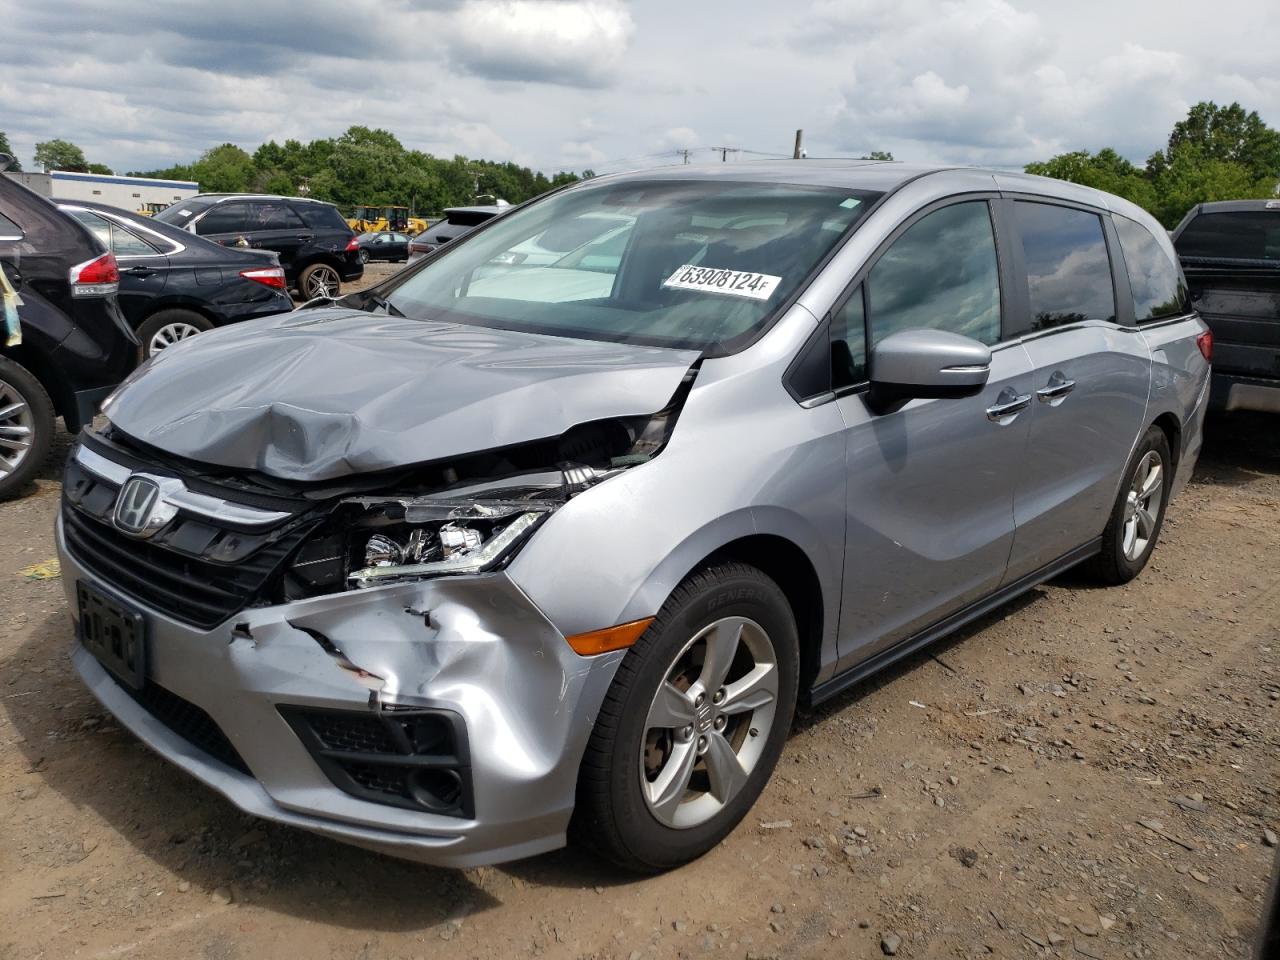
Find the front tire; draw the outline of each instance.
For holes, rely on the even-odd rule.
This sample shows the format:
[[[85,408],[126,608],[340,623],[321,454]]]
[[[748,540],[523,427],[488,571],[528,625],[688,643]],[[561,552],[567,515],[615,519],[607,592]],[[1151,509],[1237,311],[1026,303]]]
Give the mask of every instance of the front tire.
[[[659,872],[690,862],[713,848],[742,821],[767,783],[785,744],[796,704],[799,656],[796,622],[782,589],[758,569],[739,563],[726,563],[696,573],[676,588],[646,632],[625,655],[599,713],[580,771],[572,831],[574,839],[623,867],[640,872]]]
[[[1103,533],[1101,551],[1090,563],[1090,573],[1104,585],[1121,585],[1135,578],[1145,567],[1158,540],[1169,498],[1173,476],[1173,463],[1166,434],[1158,426],[1151,426],[1138,445],[1125,472],[1118,497]]]
[[[0,357],[0,501],[15,496],[33,477],[47,457],[55,430],[55,413],[52,402],[44,388],[36,378],[22,366],[4,357]]]
[[[370,257],[368,250],[362,248],[359,252],[359,259],[362,265],[367,265],[369,261]]]

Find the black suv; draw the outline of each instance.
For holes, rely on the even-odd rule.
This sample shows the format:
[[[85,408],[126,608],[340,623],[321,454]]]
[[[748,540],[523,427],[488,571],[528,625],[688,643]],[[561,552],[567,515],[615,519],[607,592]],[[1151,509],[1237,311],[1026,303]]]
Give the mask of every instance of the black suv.
[[[1171,234],[1190,287],[1193,303],[1214,335],[1213,374],[1210,402],[1213,407],[1228,410],[1242,409],[1280,413],[1280,200],[1248,200],[1204,203],[1193,208]]]
[[[117,303],[118,273],[117,261],[85,226],[58,210],[52,203],[6,177],[0,176],[0,459],[0,499],[13,494],[30,479],[43,463],[54,435],[56,416],[62,416],[68,431],[76,432],[94,416],[100,403],[137,363],[138,344]],[[11,159],[0,154],[0,171]]]
[[[340,296],[340,282],[358,280],[363,273],[356,236],[333,204],[308,199],[261,195],[202,194],[188,200],[177,202],[156,215],[155,220],[177,226],[226,246],[257,248],[275,251],[285,272],[287,283],[305,299]]]

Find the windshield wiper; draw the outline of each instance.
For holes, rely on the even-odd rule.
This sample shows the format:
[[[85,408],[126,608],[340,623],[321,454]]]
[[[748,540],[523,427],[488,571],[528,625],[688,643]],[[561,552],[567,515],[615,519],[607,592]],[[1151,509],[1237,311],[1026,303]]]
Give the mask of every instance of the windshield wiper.
[[[380,307],[389,315],[401,318],[408,318],[404,313],[387,299],[373,292],[369,292],[364,295],[365,297],[364,309],[368,310],[371,307]]]

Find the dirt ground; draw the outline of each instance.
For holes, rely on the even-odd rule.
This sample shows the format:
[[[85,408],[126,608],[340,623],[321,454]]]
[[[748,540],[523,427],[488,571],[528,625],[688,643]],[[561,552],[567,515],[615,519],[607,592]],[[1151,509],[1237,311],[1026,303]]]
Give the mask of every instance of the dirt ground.
[[[342,958],[346,960],[489,958],[878,957],[892,947],[902,957],[1247,957],[1273,855],[1263,831],[1280,829],[1280,436],[1277,419],[1237,417],[1210,422],[1208,446],[1192,486],[1174,503],[1155,559],[1141,578],[1124,588],[1099,591],[1070,574],[1003,608],[972,629],[799,719],[778,771],[754,812],[724,844],[700,861],[666,876],[642,879],[618,874],[583,852],[566,851],[503,867],[456,872],[408,864],[251,819],[149,752],[106,717],[73,675],[67,656],[71,631],[58,580],[30,579],[20,571],[50,558],[65,437],[30,495],[0,508],[0,958]]]

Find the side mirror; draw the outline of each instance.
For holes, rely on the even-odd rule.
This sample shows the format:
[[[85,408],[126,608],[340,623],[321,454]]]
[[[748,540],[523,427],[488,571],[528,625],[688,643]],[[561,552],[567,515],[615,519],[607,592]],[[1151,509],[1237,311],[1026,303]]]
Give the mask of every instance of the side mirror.
[[[959,398],[977,395],[987,383],[990,373],[991,352],[987,346],[971,338],[944,330],[910,329],[889,335],[874,346],[869,357],[870,392],[867,399],[876,413],[890,412],[912,399]]]

